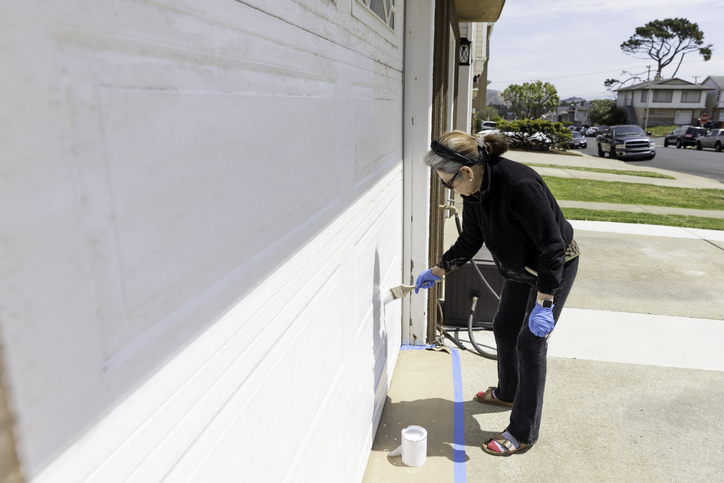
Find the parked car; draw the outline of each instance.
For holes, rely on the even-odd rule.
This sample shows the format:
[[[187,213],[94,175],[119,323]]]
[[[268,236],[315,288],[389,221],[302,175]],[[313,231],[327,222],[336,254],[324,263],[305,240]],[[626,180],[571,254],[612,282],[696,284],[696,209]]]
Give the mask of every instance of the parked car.
[[[590,137],[596,136],[598,133],[598,128],[594,127],[589,127],[585,132],[585,136]]]
[[[711,148],[720,153],[724,144],[724,129],[713,129],[704,136],[700,136],[696,141],[696,149],[701,150],[704,148]]]
[[[541,132],[536,132],[532,134],[523,133],[519,132],[514,132],[503,132],[502,134],[507,138],[509,142],[519,142],[525,140],[533,143],[550,144],[551,140],[549,136]]]
[[[581,132],[572,131],[572,140],[568,141],[568,145],[572,148],[587,148],[587,141]]]
[[[610,129],[609,126],[604,125],[592,128],[594,130],[591,135],[593,136],[597,136],[606,132]]]
[[[655,145],[639,125],[617,125],[608,129],[602,134],[598,135],[596,140],[598,153],[599,157],[604,157],[607,152],[612,159],[642,159],[649,160],[654,158],[656,154]]]
[[[482,127],[480,131],[476,134],[484,133],[487,134],[487,131],[495,130],[498,124],[494,121],[482,121]]]
[[[695,146],[698,137],[706,135],[706,129],[702,127],[690,126],[681,126],[665,136],[664,141],[664,147],[668,147],[670,144],[674,144],[678,148],[689,146]]]

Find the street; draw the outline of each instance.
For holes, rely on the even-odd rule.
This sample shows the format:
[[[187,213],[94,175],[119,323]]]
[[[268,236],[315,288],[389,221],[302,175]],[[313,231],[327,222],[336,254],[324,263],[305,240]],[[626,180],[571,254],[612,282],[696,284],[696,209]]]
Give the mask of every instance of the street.
[[[706,150],[698,151],[693,147],[678,149],[674,147],[663,148],[663,138],[654,138],[657,150],[655,159],[646,161],[625,161],[629,164],[641,167],[652,167],[705,177],[724,183],[724,152],[717,153],[712,150]],[[593,156],[597,156],[596,137],[587,137],[588,146],[580,151]]]

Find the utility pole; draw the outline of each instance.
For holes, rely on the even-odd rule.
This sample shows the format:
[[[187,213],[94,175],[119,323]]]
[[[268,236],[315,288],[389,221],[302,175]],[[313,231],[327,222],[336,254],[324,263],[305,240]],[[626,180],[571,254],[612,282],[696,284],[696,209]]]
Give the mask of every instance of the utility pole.
[[[698,77],[700,77],[700,75],[698,76],[691,76],[694,77],[695,81],[695,85],[698,81]]]
[[[648,71],[647,74],[647,80],[648,88],[647,99],[646,116],[645,121],[644,132],[646,132],[648,124],[649,115],[651,99],[651,85],[652,85],[649,79],[650,70],[651,66],[647,66]]]

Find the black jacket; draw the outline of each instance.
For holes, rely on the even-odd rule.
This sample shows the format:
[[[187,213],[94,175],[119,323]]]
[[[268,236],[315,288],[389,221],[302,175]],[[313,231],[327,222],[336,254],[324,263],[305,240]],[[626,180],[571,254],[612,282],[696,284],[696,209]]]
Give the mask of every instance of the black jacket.
[[[573,240],[573,228],[566,220],[555,199],[541,177],[531,168],[504,158],[487,161],[481,190],[473,196],[462,196],[464,202],[462,232],[455,244],[442,256],[439,266],[448,271],[460,267],[476,254],[485,243],[492,255],[499,271],[506,279],[537,286],[538,291],[553,295],[560,285],[566,250]],[[537,277],[529,271],[537,271]]]

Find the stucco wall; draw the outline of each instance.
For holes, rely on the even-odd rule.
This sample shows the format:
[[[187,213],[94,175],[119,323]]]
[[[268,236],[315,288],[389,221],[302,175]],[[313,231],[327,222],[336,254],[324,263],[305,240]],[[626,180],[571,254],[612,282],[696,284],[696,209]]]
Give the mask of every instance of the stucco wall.
[[[3,154],[0,200],[2,255],[0,259],[0,322],[5,343],[9,399],[17,410],[16,436],[21,466],[36,481],[182,481],[272,481],[300,474],[344,482],[361,474],[400,339],[399,306],[379,304],[387,287],[401,282],[402,41],[392,44],[351,15],[352,1],[191,1],[41,2],[33,0],[0,6],[2,60],[14,66],[0,78],[4,93],[1,143]]]
[[[651,102],[641,101],[642,90],[627,92],[633,92],[632,103],[633,107],[645,109],[646,107],[650,107],[652,109],[703,109],[705,106],[706,92],[702,90],[699,102],[681,102],[682,90],[672,90],[672,102],[656,102],[653,100],[653,96],[656,89],[652,89],[651,94],[652,97]],[[619,92],[617,105],[622,106],[624,105],[624,92]]]

